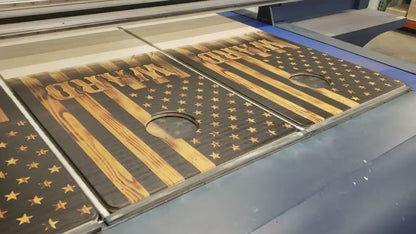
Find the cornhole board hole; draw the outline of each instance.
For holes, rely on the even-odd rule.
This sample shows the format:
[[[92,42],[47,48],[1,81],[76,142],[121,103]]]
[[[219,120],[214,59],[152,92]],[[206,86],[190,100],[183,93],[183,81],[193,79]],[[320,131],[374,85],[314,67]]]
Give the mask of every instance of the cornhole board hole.
[[[205,182],[302,137],[295,127],[281,118],[263,109],[232,90],[224,88],[219,84],[174,61],[157,50],[121,30],[115,29],[79,35],[59,37],[0,48],[7,53],[18,52],[1,61],[0,72],[14,91],[32,112],[83,175],[107,208],[112,214],[105,219],[110,223],[154,206]]]
[[[79,186],[71,176],[52,150],[45,142],[41,134],[33,127],[31,123],[20,111],[16,105],[6,93],[2,84],[0,91],[0,218],[0,229],[2,233],[62,233],[68,231],[75,231],[73,232],[92,230],[97,226],[97,221],[98,216],[90,201],[86,197]]]
[[[123,26],[125,30],[167,53],[204,74],[236,90],[245,96],[260,103],[267,108],[297,125],[312,130],[328,125],[362,110],[381,103],[408,90],[407,86],[398,80],[371,71],[365,68],[365,64],[353,64],[292,42],[283,39],[254,28],[219,15],[206,15],[185,18],[168,22],[161,22]]]

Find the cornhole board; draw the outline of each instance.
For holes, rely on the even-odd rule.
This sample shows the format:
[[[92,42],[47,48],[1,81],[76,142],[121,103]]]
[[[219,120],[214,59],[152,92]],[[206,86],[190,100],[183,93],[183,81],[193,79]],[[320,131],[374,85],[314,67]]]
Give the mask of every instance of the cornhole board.
[[[127,25],[122,27],[128,32],[164,51],[184,63],[192,67],[223,84],[237,90],[242,94],[260,103],[267,108],[300,126],[312,130],[325,126],[391,98],[407,91],[408,87],[400,81],[366,69],[364,64],[353,64],[292,42],[288,41],[254,28],[219,15],[206,15],[185,18],[174,21]],[[324,85],[309,84],[305,73],[314,75]],[[302,83],[296,82],[295,74],[302,76]]]
[[[40,133],[32,126],[30,121],[23,115],[12,100],[1,86],[0,91],[0,217],[0,227],[1,233],[61,233],[69,231],[93,230],[92,226],[96,226],[97,213],[78,185],[70,175],[66,169],[43,139]]]
[[[112,214],[105,219],[109,223],[139,212],[165,201],[205,182],[302,137],[294,126],[260,107],[231,90],[227,89],[167,57],[155,49],[121,30],[117,29],[37,41],[0,48],[5,53],[12,54],[1,62],[0,72],[17,95],[23,101],[83,175],[107,208]],[[183,122],[163,122],[163,117],[173,115]],[[192,122],[196,128],[190,132],[192,126],[184,123]],[[157,132],[149,131],[151,125],[156,127]]]

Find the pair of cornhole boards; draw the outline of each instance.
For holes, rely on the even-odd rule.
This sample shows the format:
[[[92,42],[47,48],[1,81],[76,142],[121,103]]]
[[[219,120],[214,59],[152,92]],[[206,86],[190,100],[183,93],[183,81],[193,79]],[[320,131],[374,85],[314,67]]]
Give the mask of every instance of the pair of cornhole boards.
[[[0,73],[13,92],[33,115],[65,156],[54,150],[60,160],[77,169],[69,171],[76,176],[78,192],[66,191],[77,195],[78,206],[62,209],[63,198],[52,202],[47,208],[55,208],[38,219],[38,228],[53,230],[61,225],[72,228],[97,218],[92,205],[85,200],[80,188],[86,191],[100,214],[109,224],[141,212],[288,144],[300,139],[317,130],[322,129],[407,91],[408,87],[399,81],[309,48],[295,44],[219,15],[202,15],[170,20],[126,25],[116,28],[100,28],[92,32],[77,31],[57,33],[20,42],[5,42],[0,49]],[[19,222],[22,209],[5,214],[17,228],[30,228],[33,223]],[[71,209],[81,215],[85,220],[63,219],[53,214]],[[49,178],[54,170],[51,165],[44,173]],[[30,215],[34,221],[36,214],[26,214],[25,221]],[[0,201],[0,208],[10,204]],[[69,190],[62,185],[57,190]],[[51,154],[49,160],[57,160]]]

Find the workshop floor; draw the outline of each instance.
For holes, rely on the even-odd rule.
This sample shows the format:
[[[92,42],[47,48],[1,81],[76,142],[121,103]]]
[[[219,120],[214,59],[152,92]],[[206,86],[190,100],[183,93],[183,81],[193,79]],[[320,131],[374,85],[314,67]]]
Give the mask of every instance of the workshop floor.
[[[409,62],[416,64],[416,31],[408,29],[401,29],[399,30],[391,31],[381,34],[369,42],[365,47],[365,48],[379,52],[387,55],[393,57]]]

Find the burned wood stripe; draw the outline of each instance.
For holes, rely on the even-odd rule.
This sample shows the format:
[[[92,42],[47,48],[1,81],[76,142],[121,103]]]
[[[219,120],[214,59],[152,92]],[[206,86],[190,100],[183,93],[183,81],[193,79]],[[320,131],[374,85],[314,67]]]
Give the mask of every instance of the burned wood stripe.
[[[169,187],[179,183],[185,180],[183,176],[172,167],[165,160],[146,144],[129,129],[115,118],[114,118],[110,112],[88,94],[83,95],[74,99],[99,122],[107,129],[125,146]],[[50,73],[51,77],[58,81],[70,80],[64,73],[58,72],[56,73]]]
[[[0,109],[0,123],[3,123],[9,121],[9,119],[7,115],[5,113],[1,107]]]
[[[180,78],[187,78],[191,75],[185,72],[173,65],[166,61],[160,56],[155,53],[150,53],[149,56],[151,60],[151,61],[163,67],[169,69],[167,70],[172,71]]]
[[[228,79],[237,84],[241,85],[255,93],[267,99],[268,99],[281,106],[292,111],[297,114],[313,122],[314,123],[318,123],[324,120],[324,118],[290,101],[283,98],[278,95],[251,82],[232,72],[226,70],[219,66],[215,64],[204,62],[189,51],[181,48],[177,48],[176,51],[189,58],[196,62],[201,64],[220,75]]]
[[[36,79],[29,77],[25,77],[20,80],[30,91],[33,95],[50,113],[55,119],[84,151],[114,185],[127,199],[131,203],[137,202],[149,196],[148,191],[122,166],[112,154],[108,152],[106,148],[88,131],[60,102],[53,99],[45,92],[42,84]]]
[[[307,94],[298,89],[292,87],[281,82],[276,79],[272,78],[257,71],[236,61],[231,59],[227,59],[225,63],[249,75],[254,78],[266,83],[274,87],[292,95],[329,113],[335,115],[342,113],[343,111],[325,102]],[[202,46],[193,46],[200,50],[206,50],[209,48],[199,48]],[[238,55],[244,58],[249,56]],[[215,45],[222,46],[218,43],[215,43]],[[283,74],[288,72],[282,71]]]
[[[241,53],[242,57],[244,60],[262,68],[286,79],[289,79],[291,74],[283,70],[269,64],[257,59],[247,55]],[[356,102],[332,91],[324,88],[316,88],[308,87],[308,88],[317,92],[331,99],[341,103],[350,107],[354,107],[359,105],[360,104]],[[234,40],[236,39],[227,39],[227,41],[233,44],[238,44],[238,41]]]
[[[197,150],[193,147],[186,141],[183,139],[180,138],[176,139],[161,139],[178,153],[186,160],[190,163],[201,172],[205,172],[214,168],[215,164],[213,163]],[[144,126],[146,125],[147,121],[151,118],[150,114],[121,92],[110,84],[111,83],[106,82],[105,85],[109,88],[104,91],[105,94],[113,100],[120,106],[124,109]],[[79,71],[83,74],[94,74],[94,72],[87,67],[81,67]],[[118,66],[111,63],[102,63],[101,66],[108,70],[109,70]]]

